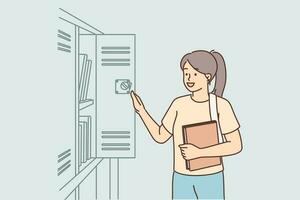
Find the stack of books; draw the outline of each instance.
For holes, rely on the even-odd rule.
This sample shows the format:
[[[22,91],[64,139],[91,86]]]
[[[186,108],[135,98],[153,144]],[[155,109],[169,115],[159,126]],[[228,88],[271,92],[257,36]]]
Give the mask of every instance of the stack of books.
[[[91,158],[91,139],[92,125],[91,116],[80,116],[79,119],[79,126],[78,145],[79,149],[78,150],[78,154],[79,166],[87,161]]]

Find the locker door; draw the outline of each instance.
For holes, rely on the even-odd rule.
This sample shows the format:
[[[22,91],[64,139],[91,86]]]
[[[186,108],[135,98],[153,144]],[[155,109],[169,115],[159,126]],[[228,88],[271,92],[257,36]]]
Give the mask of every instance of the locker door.
[[[59,65],[60,69],[57,73],[57,77],[54,77],[54,81],[63,82],[58,90],[57,88],[58,99],[60,97],[61,108],[61,112],[57,114],[56,122],[54,125],[60,133],[59,139],[57,143],[57,156],[58,164],[57,168],[58,180],[59,187],[62,187],[64,185],[75,176],[75,128],[74,123],[75,119],[74,114],[74,108],[75,104],[74,100],[75,92],[74,76],[75,72],[75,26],[59,19],[58,23],[57,36],[57,51],[56,55],[57,65]]]
[[[130,96],[130,91],[135,89],[135,35],[98,35],[97,38],[97,133],[97,157],[124,158],[131,158],[135,157],[135,115]]]

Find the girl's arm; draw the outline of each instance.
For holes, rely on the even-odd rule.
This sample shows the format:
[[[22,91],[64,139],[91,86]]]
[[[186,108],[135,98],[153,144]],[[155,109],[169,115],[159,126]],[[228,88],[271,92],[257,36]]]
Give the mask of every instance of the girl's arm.
[[[132,101],[136,112],[138,113],[147,129],[151,136],[156,142],[161,144],[166,142],[171,136],[171,134],[161,125],[159,126],[147,111],[145,108],[143,103],[139,96],[132,91],[131,94]]]
[[[241,152],[242,148],[242,143],[239,130],[238,129],[234,131],[225,135],[225,137],[227,141],[210,147],[204,148],[199,148],[191,144],[187,144],[179,145],[181,149],[182,154],[185,159],[188,160],[194,159],[200,157],[207,157],[226,156],[233,155],[238,153]]]

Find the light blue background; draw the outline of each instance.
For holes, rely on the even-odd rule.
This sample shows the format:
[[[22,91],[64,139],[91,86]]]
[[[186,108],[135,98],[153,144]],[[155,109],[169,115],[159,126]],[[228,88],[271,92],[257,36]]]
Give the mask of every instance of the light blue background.
[[[105,33],[137,33],[137,89],[151,115],[159,122],[174,97],[187,93],[182,83],[179,62],[182,56],[187,52],[198,49],[214,49],[223,53],[227,64],[228,80],[224,96],[230,100],[242,126],[241,131],[245,150],[239,155],[225,159],[226,197],[233,200],[246,199],[297,199],[299,186],[299,120],[299,48],[300,42],[299,15],[299,3],[295,1],[195,1],[164,1],[160,0],[144,1],[111,1],[50,1],[46,2],[12,1],[1,4],[1,30],[0,45],[1,51],[0,94],[0,149],[1,159],[0,182],[1,186],[0,199],[14,200],[19,199],[56,199],[57,188],[56,181],[56,142],[63,134],[56,125],[62,123],[56,118],[64,106],[58,98],[66,93],[61,86],[66,81],[63,74],[59,74],[59,66],[55,65],[57,8],[62,7],[91,24]],[[137,130],[137,158],[133,160],[124,160],[120,162],[121,172],[121,199],[168,199],[171,195],[172,149],[171,139],[166,145],[154,144],[139,118]]]

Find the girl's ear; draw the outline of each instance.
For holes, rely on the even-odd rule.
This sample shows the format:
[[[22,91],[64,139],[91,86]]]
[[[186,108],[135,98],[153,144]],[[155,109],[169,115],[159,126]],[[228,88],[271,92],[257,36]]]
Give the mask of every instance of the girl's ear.
[[[205,75],[209,82],[211,81],[211,74],[207,73],[209,74],[205,74]]]

